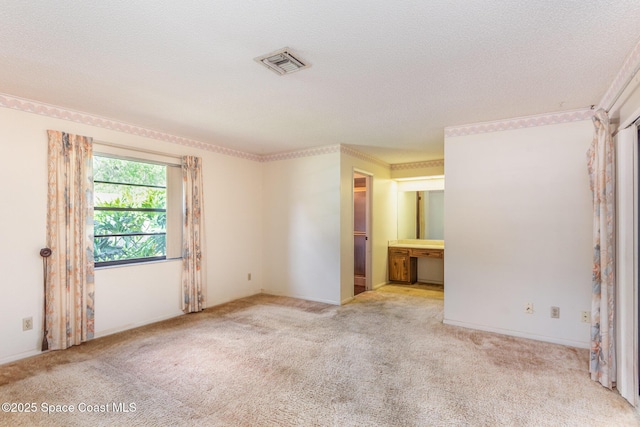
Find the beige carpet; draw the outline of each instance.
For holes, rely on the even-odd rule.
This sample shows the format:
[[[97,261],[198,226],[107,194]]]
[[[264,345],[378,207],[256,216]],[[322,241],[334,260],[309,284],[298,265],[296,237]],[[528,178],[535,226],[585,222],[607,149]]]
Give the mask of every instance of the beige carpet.
[[[638,414],[617,394],[591,382],[587,372],[588,351],[442,325],[443,295],[438,287],[410,286],[386,286],[377,291],[360,294],[352,303],[340,307],[264,295],[259,295],[186,316],[93,341],[66,351],[54,352],[0,367],[0,401],[35,405],[36,413],[0,413],[0,426],[85,426],[89,425],[148,426],[206,425],[210,426],[640,426]],[[75,412],[44,414],[42,404],[73,405]],[[90,408],[109,412],[86,412]]]

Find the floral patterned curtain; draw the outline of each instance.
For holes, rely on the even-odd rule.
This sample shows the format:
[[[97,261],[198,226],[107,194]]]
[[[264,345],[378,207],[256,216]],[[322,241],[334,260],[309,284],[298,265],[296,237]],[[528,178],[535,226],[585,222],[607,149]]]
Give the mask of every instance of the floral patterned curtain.
[[[93,338],[94,330],[94,269],[93,246],[93,183],[92,142],[91,138],[48,130],[48,200],[47,223],[47,246],[53,250],[47,266],[47,277],[45,319],[45,337],[49,349],[55,350],[67,348]]]
[[[182,277],[183,299],[182,308],[185,313],[200,311],[205,308],[205,293],[206,289],[203,278],[204,265],[203,261],[204,227],[202,197],[202,163],[200,157],[184,156],[182,163],[183,185],[184,197],[183,249],[182,260],[183,264]]]
[[[594,114],[595,135],[588,153],[588,166],[593,197],[593,259],[590,366],[591,378],[606,387],[612,388],[616,379],[615,333],[615,251],[615,157],[613,141],[607,113],[601,109]]]

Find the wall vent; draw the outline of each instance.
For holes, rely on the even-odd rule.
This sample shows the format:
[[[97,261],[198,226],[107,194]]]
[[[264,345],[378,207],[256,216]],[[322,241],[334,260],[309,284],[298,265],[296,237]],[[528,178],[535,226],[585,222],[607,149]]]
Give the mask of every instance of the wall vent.
[[[299,58],[299,56],[292,54],[290,48],[284,48],[256,58],[255,60],[279,75],[283,75],[292,73],[308,67],[311,65]]]

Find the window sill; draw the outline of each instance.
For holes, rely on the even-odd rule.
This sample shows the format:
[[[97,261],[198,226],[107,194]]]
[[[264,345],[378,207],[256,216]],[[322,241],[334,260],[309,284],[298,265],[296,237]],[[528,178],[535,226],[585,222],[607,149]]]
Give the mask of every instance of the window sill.
[[[134,262],[123,264],[103,266],[98,266],[94,267],[94,270],[103,270],[117,268],[137,266],[141,266],[153,264],[165,263],[170,262],[181,261],[183,257],[178,257],[176,258],[170,258],[159,260],[148,261]]]

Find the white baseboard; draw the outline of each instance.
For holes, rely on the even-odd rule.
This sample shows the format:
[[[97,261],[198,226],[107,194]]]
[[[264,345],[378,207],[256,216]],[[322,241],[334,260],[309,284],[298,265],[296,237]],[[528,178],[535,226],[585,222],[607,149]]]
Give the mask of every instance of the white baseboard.
[[[417,282],[431,284],[444,285],[444,281],[439,280],[425,279],[418,278]]]
[[[349,297],[344,299],[343,299],[340,304],[343,305],[348,303],[355,299],[355,297]]]
[[[180,311],[167,315],[125,325],[118,327],[96,332],[93,339],[95,339],[121,332],[138,327],[158,322],[183,315],[185,314]],[[0,359],[0,365],[39,355],[43,353],[41,350],[33,350],[26,352],[20,353]]]
[[[6,358],[0,359],[0,365],[1,365],[13,362],[19,360],[35,356],[42,354],[42,351],[38,350],[34,350],[26,352],[25,352],[5,357]]]
[[[591,343],[558,338],[542,335],[527,333],[525,332],[493,327],[482,325],[456,321],[454,320],[444,319],[442,323],[449,325],[461,327],[469,329],[479,330],[496,333],[504,335],[512,336],[546,342],[580,348],[589,349]]]
[[[329,300],[305,296],[297,294],[291,294],[284,292],[275,291],[267,289],[262,289],[262,293],[270,295],[287,297],[305,300],[308,301],[319,302],[334,305],[340,305],[341,303],[335,300]]]
[[[384,286],[390,283],[391,282],[383,282],[373,286],[373,290],[376,290],[383,286]]]
[[[181,311],[179,311],[171,314],[165,315],[150,319],[138,322],[132,323],[117,327],[101,331],[99,331],[94,334],[94,338],[99,338],[132,329],[166,320],[180,316],[185,314]]]

